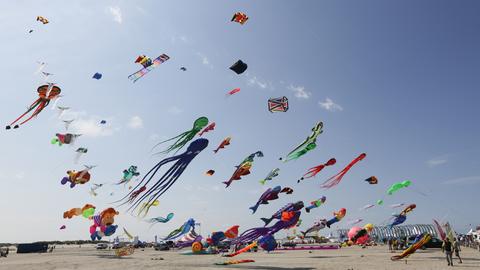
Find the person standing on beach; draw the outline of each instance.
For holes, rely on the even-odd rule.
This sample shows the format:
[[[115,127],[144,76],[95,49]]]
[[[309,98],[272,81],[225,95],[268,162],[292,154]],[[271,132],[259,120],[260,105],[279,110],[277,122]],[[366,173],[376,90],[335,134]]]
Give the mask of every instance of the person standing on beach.
[[[453,244],[453,248],[455,253],[455,256],[458,257],[460,265],[462,262],[462,260],[459,253],[460,253],[461,250],[459,241],[460,240],[456,239]]]
[[[447,236],[443,242],[442,247],[442,251],[444,251],[445,252],[448,265],[449,266],[453,266],[452,252],[452,248],[453,248],[452,244],[448,238]]]

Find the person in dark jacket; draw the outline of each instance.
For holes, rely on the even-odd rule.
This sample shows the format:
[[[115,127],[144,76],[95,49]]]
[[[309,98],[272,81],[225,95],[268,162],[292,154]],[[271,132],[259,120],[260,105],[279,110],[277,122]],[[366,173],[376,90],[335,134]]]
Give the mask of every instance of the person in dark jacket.
[[[445,253],[448,265],[449,266],[453,266],[453,261],[452,257],[453,245],[447,237],[443,242],[442,247],[442,251],[446,252]]]

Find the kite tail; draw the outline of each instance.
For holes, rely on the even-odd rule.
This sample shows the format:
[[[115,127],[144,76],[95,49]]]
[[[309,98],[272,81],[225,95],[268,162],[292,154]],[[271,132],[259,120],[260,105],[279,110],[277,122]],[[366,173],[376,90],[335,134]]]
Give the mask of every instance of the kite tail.
[[[31,104],[26,112],[21,115],[7,126],[7,129],[9,129],[11,125],[15,124],[17,122],[27,114],[35,108],[41,103],[41,98],[39,98]],[[13,128],[18,128],[18,125],[17,125]]]
[[[22,125],[38,115],[45,107],[47,105],[44,103],[40,102],[38,106],[34,112],[33,111],[32,115],[22,122],[18,124],[21,125]]]
[[[258,208],[259,206],[258,202],[257,204],[249,208],[250,209],[254,212],[251,214],[254,214]]]
[[[272,218],[261,218],[261,220],[266,224],[263,226],[266,226],[274,219]]]

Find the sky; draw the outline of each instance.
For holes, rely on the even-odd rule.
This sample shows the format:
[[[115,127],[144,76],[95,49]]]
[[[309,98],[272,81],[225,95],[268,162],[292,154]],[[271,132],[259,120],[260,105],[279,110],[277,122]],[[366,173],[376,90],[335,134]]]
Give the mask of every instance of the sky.
[[[48,63],[44,70],[54,74],[48,79],[62,88],[62,97],[56,105],[72,107],[61,118],[52,103],[40,115],[17,130],[0,130],[0,203],[2,207],[0,242],[88,239],[91,221],[78,217],[68,221],[61,218],[64,211],[90,203],[100,210],[113,206],[121,212],[114,222],[144,240],[153,240],[154,235],[164,236],[191,217],[201,224],[200,232],[205,235],[238,224],[241,230],[264,225],[260,218],[269,216],[287,203],[302,200],[306,203],[325,195],[327,203],[308,214],[303,211],[301,231],[320,218],[331,218],[333,212],[345,206],[348,215],[322,234],[349,226],[348,222],[361,217],[365,223],[386,224],[394,211],[389,205],[397,203],[417,204],[405,224],[431,223],[433,219],[450,222],[459,233],[479,224],[479,211],[475,200],[480,182],[480,128],[477,124],[480,113],[480,49],[480,3],[476,1],[371,1],[97,1],[1,1],[0,16],[0,71],[3,76],[1,119],[6,126],[25,110],[37,97],[35,89],[45,82],[36,72],[39,60]],[[215,130],[204,135],[210,145],[194,159],[172,188],[161,197],[159,206],[151,209],[148,217],[165,216],[172,211],[176,216],[168,223],[153,226],[113,203],[129,191],[126,187],[113,185],[130,165],[137,165],[142,175],[166,156],[151,154],[151,148],[157,143],[191,129],[195,119],[203,115],[216,124]],[[297,160],[283,163],[278,160],[304,140],[318,121],[324,122],[324,132],[317,138],[317,148]],[[141,53],[155,58],[165,52],[170,59],[133,84],[127,77],[141,67],[133,62]],[[260,149],[265,157],[255,159],[251,173],[226,189],[221,182],[228,180],[238,164],[250,154]],[[79,170],[85,165],[95,165],[90,182],[72,189],[59,183],[67,170]],[[248,208],[254,205],[263,191],[276,185],[289,186],[295,191],[261,207],[253,216]],[[321,183],[336,173],[362,152],[368,156],[352,168],[338,186],[327,190],[320,187]],[[62,120],[74,120],[69,131],[83,134],[73,146],[49,144],[55,133],[66,132]],[[325,162],[334,156],[338,164],[325,169],[315,177],[298,184],[297,180],[310,168]],[[268,98],[288,96],[290,109],[284,113],[270,113],[267,109]],[[390,184],[411,179],[411,186],[391,196],[384,195]],[[239,76],[228,68],[240,58],[249,65],[247,71]],[[244,25],[230,22],[232,15],[240,10],[250,17]],[[258,182],[277,166],[281,175],[263,186]],[[216,154],[212,152],[227,135],[232,137],[231,144]],[[92,183],[105,183],[95,198],[88,193]],[[89,148],[77,164],[73,163],[77,147]],[[383,198],[386,203],[363,212],[360,208]],[[378,185],[369,185],[363,180],[373,175],[379,179]],[[35,20],[40,14],[51,22],[44,25]],[[225,93],[238,87],[240,92],[226,99]],[[101,80],[91,79],[95,71],[104,74]],[[203,175],[210,168],[217,172],[211,177]],[[107,125],[99,125],[100,120],[107,120]],[[58,230],[64,223],[68,229]]]

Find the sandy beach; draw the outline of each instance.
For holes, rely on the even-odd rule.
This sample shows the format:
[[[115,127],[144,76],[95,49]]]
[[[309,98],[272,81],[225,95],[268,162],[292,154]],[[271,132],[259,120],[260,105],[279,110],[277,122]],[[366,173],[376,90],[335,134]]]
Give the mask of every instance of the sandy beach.
[[[361,270],[384,269],[400,270],[423,269],[427,270],[436,269],[452,269],[446,265],[444,256],[439,249],[432,249],[418,252],[412,255],[408,261],[390,261],[391,254],[386,247],[382,246],[365,249],[358,247],[352,247],[335,250],[317,250],[310,253],[306,251],[278,251],[268,254],[264,252],[241,254],[233,259],[254,259],[254,263],[224,266],[218,266],[213,263],[225,261],[229,258],[224,258],[219,255],[183,255],[182,252],[189,251],[156,251],[150,248],[143,250],[137,249],[132,256],[121,258],[114,257],[112,250],[96,250],[92,247],[58,247],[53,253],[39,254],[18,254],[12,253],[6,258],[0,258],[0,269],[29,270],[33,269],[44,270],[89,269],[212,269],[250,269],[283,270],[291,269],[298,270],[329,269],[348,269]],[[456,259],[454,268],[461,269],[480,269],[480,252],[466,247],[462,253],[464,264],[458,264]]]

